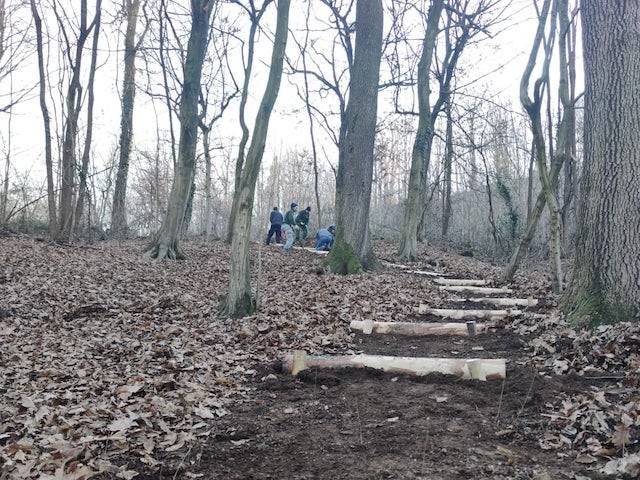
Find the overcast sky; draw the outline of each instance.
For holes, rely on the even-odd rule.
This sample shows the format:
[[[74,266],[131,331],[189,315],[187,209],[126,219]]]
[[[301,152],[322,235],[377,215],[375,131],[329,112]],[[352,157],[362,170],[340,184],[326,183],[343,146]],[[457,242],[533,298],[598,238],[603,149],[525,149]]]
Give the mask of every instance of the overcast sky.
[[[492,99],[512,103],[515,109],[520,110],[518,99],[519,80],[527,57],[536,23],[532,0],[515,0],[510,3],[508,14],[510,20],[493,29],[493,37],[469,48],[463,55],[464,76],[457,81],[463,83],[477,80],[473,87],[477,92],[488,91]],[[120,78],[122,37],[115,24],[104,24],[98,61],[101,66],[96,77],[96,99],[93,156],[98,169],[117,145],[119,130],[120,105],[119,100]],[[11,141],[13,167],[16,171],[29,172],[33,179],[44,179],[43,136],[42,120],[37,95],[37,90],[33,90],[28,99],[14,108]],[[283,76],[282,85],[271,123],[265,156],[266,162],[282,148],[309,147],[307,116],[291,82],[295,80]],[[137,92],[134,125],[135,148],[153,150],[155,143],[157,117],[162,129],[166,128],[166,111],[158,101],[155,110],[149,97],[142,92]],[[250,127],[253,123],[255,108],[263,93],[271,44],[268,35],[261,35],[257,48],[258,56],[251,88],[248,116]],[[237,118],[237,102],[233,102],[219,126],[214,143],[229,145],[239,136],[240,130]],[[37,58],[33,54],[28,61],[22,63],[13,77],[14,87],[35,86],[37,81]],[[304,5],[300,0],[292,2],[290,26],[296,35],[303,35],[305,8],[295,8]],[[393,109],[388,92],[380,95],[379,110],[381,117]],[[275,23],[276,7],[272,5],[265,16],[265,28],[270,31]],[[8,136],[7,115],[3,114],[0,125],[5,150]],[[328,156],[338,156],[327,137],[320,137]],[[238,51],[233,58],[238,81],[242,81]],[[56,65],[55,45],[50,44],[50,65]],[[293,42],[289,42],[288,51],[292,56],[296,52]],[[112,9],[111,0],[104,0],[104,10]],[[8,91],[8,79],[0,87],[4,93]],[[137,61],[138,70],[144,68],[144,62]],[[48,18],[50,30],[54,28],[53,19]],[[88,65],[90,53],[87,49],[85,61]],[[139,70],[138,80],[144,76]],[[241,31],[239,35],[246,36],[246,31]],[[187,6],[189,0],[180,0]],[[53,71],[52,79],[58,77]],[[106,14],[103,22],[110,18]]]

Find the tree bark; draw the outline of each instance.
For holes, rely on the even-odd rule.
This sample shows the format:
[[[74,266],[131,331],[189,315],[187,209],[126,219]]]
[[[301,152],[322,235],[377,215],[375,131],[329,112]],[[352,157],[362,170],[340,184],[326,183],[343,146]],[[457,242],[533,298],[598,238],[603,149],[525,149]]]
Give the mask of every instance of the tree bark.
[[[576,320],[605,321],[630,320],[640,309],[640,257],[637,252],[640,241],[640,158],[640,97],[637,92],[640,81],[640,3],[618,0],[603,2],[596,0],[582,0],[582,22],[585,77],[584,136],[584,166],[580,191],[576,254],[572,280],[565,299],[565,308]]]
[[[179,239],[190,192],[194,169],[199,119],[198,110],[198,99],[204,58],[208,41],[209,21],[214,1],[210,0],[191,0],[191,33],[188,42],[185,63],[183,69],[183,85],[180,106],[180,136],[177,161],[166,214],[161,228],[152,246],[147,252],[147,256],[157,259],[180,259],[184,257],[179,245]]]
[[[374,261],[369,229],[369,214],[373,171],[375,134],[377,118],[377,101],[383,30],[383,12],[381,0],[358,0],[356,6],[356,36],[354,60],[350,81],[350,93],[345,115],[345,135],[339,147],[339,162],[336,183],[336,198],[335,203],[337,232],[334,245],[328,257],[328,264],[333,272],[343,274],[352,273],[371,267]]]
[[[111,221],[111,234],[115,237],[121,237],[126,234],[127,227],[126,210],[126,195],[133,129],[133,117],[135,97],[135,63],[138,47],[135,37],[140,4],[140,0],[127,0],[127,24],[125,36],[124,66],[123,89],[121,109],[119,152],[119,159],[114,191]]]
[[[257,113],[250,144],[241,174],[240,182],[236,187],[239,193],[236,212],[234,218],[230,258],[229,294],[222,306],[222,311],[231,317],[241,317],[251,314],[256,308],[255,300],[251,294],[250,275],[249,248],[255,189],[264,152],[270,117],[279,92],[288,33],[288,27],[290,0],[278,0],[276,30],[267,85]]]
[[[96,0],[96,13],[94,19],[92,50],[89,79],[87,84],[88,96],[86,136],[83,151],[79,176],[79,187],[75,212],[74,217],[74,230],[78,235],[84,212],[84,204],[87,197],[87,183],[88,169],[90,157],[93,129],[93,115],[95,96],[94,87],[100,31],[101,11],[102,0]]]
[[[415,260],[417,253],[417,231],[425,203],[427,178],[434,131],[430,100],[431,89],[430,84],[430,69],[434,52],[440,18],[444,5],[444,0],[434,0],[429,10],[427,25],[422,47],[422,51],[418,67],[418,92],[419,116],[418,125],[413,145],[407,197],[405,204],[399,256],[408,261]]]
[[[45,157],[47,181],[48,221],[49,236],[54,239],[57,235],[57,220],[55,186],[53,172],[53,166],[51,132],[50,117],[46,99],[47,98],[46,87],[46,74],[44,64],[44,52],[42,26],[42,22],[36,6],[35,0],[30,0],[30,6],[36,30],[36,40],[38,61],[39,83],[39,97],[40,107],[43,119],[45,138]]]

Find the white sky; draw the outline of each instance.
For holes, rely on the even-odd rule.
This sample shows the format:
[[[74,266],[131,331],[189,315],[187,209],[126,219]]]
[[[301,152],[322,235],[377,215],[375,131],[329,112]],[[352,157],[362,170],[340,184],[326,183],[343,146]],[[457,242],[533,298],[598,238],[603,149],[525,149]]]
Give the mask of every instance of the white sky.
[[[493,30],[495,37],[465,51],[462,62],[465,68],[464,77],[458,82],[481,78],[474,88],[477,92],[488,91],[493,100],[510,101],[516,110],[520,110],[518,99],[519,82],[536,26],[535,15],[532,0],[513,0],[509,9],[512,15],[511,20]],[[101,66],[96,77],[96,101],[94,117],[94,139],[93,152],[96,169],[101,166],[117,144],[119,131],[120,104],[119,99],[120,80],[118,76],[122,57],[117,50],[122,47],[123,35],[118,35],[115,25],[104,25],[98,62]],[[14,108],[12,130],[12,165],[15,172],[29,173],[33,180],[44,181],[43,134],[42,120],[36,90],[32,91],[28,99]],[[291,82],[285,74],[271,123],[265,156],[265,163],[282,148],[309,147],[307,116]],[[156,115],[149,97],[139,90],[136,97],[134,125],[134,149],[155,149]],[[257,48],[258,56],[255,64],[247,118],[251,127],[255,113],[255,108],[263,92],[271,43],[267,35],[260,35]],[[219,125],[217,138],[212,138],[212,144],[233,145],[240,133],[236,100]],[[13,77],[14,86],[34,86],[37,81],[37,67],[35,53],[28,61],[23,63]],[[306,8],[301,0],[293,0],[291,10],[290,28],[301,36]],[[379,110],[381,117],[393,109],[388,93],[380,95]],[[0,116],[0,129],[5,151],[7,146],[7,114]],[[271,5],[265,16],[265,26],[269,31],[275,23],[275,6]],[[155,102],[161,127],[166,129],[166,110],[160,102]],[[329,155],[335,155],[334,162],[338,155],[327,137],[321,137],[320,141]],[[242,81],[238,51],[234,57],[237,81]],[[51,65],[56,63],[55,45],[51,44]],[[104,0],[103,8],[113,10],[113,0]],[[4,81],[0,88],[2,92],[8,92],[8,81]],[[288,51],[292,56],[295,52],[295,47],[290,40]],[[90,52],[87,48],[84,62],[89,63]],[[54,30],[53,19],[49,18],[49,29]],[[144,63],[138,60],[137,68],[144,68]],[[240,36],[247,37],[247,31],[240,31]],[[184,6],[188,5],[188,0],[179,0]],[[139,71],[138,81],[145,76]],[[506,6],[509,0],[502,0]]]

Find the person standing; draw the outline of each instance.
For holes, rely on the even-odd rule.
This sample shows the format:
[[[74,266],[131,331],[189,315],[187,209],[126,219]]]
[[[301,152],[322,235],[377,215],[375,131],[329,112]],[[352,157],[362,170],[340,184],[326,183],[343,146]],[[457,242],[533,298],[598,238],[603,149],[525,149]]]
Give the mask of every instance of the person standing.
[[[287,212],[284,219],[283,229],[285,234],[285,240],[284,251],[288,253],[292,248],[296,237],[295,230],[296,226],[295,217],[295,213],[297,210],[298,205],[294,202],[295,203],[291,203],[290,208]]]
[[[300,240],[303,245],[308,235],[308,225],[310,218],[310,214],[311,208],[309,205],[305,210],[301,211],[296,218],[296,223],[300,230]]]
[[[274,234],[276,243],[281,243],[281,229],[283,221],[283,215],[278,211],[278,207],[273,207],[270,216],[270,227],[266,241],[266,245],[269,245]]]

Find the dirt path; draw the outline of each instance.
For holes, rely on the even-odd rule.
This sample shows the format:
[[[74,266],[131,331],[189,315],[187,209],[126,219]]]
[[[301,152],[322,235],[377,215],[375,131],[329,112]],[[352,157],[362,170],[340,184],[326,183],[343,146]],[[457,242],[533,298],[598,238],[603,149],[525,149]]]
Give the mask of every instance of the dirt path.
[[[545,433],[544,405],[560,392],[582,391],[589,386],[578,382],[543,377],[525,366],[524,340],[506,329],[471,337],[434,336],[418,338],[383,335],[356,335],[355,344],[362,353],[405,356],[469,358],[508,358],[506,381],[463,381],[437,374],[419,378],[382,373],[374,370],[304,371],[295,378],[274,368],[262,366],[251,386],[254,390],[249,400],[223,419],[215,435],[189,453],[185,460],[191,473],[206,478],[244,479],[460,479],[467,478],[508,479],[549,479],[572,478],[582,467],[551,451],[541,450],[538,441]],[[177,471],[168,468],[145,478],[172,478]],[[444,297],[430,307],[445,308],[452,305],[451,298]],[[438,321],[431,316],[415,316],[414,321]],[[482,308],[475,304],[458,304],[460,308]]]

